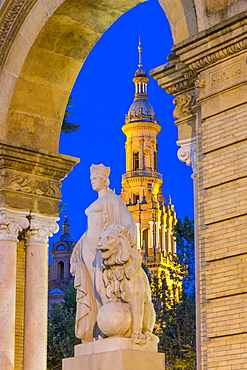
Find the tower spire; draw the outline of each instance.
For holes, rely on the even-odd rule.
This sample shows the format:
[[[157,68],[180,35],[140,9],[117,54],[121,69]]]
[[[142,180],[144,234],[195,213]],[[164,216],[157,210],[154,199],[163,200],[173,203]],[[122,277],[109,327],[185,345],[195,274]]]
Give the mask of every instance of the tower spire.
[[[143,67],[142,58],[142,48],[141,37],[139,33],[139,37],[138,50],[138,63],[139,61],[138,65],[138,69],[139,68]]]

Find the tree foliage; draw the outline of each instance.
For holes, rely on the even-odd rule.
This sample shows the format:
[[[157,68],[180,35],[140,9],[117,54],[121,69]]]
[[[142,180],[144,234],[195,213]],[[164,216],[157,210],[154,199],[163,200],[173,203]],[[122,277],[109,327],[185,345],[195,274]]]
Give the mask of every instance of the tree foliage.
[[[179,219],[175,230],[177,243],[177,263],[181,266],[184,273],[183,284],[183,288],[179,302],[174,301],[173,296],[175,296],[176,286],[176,280],[178,276],[175,269],[169,269],[170,277],[174,284],[172,288],[167,286],[166,273],[162,272],[159,278],[153,277],[152,286],[151,284],[153,301],[156,311],[156,321],[154,333],[160,338],[159,347],[159,351],[165,353],[166,361],[166,369],[181,370],[192,370],[196,369],[196,357],[195,344],[196,340],[195,321],[195,303],[194,280],[194,239],[193,222],[186,217],[183,221]],[[173,289],[175,294],[170,294]]]
[[[76,292],[73,286],[74,285],[70,285],[67,290],[64,297],[64,302],[58,303],[53,303],[48,320],[48,337],[47,360],[47,369],[50,370],[54,369],[58,370],[62,369],[62,359],[65,358],[74,356],[74,346],[81,341],[75,337],[74,330],[75,325],[76,303]]]
[[[72,102],[73,98],[70,96],[68,101],[64,117],[62,125],[61,131],[66,134],[77,131],[81,126],[71,122],[66,119],[72,115],[72,113],[67,109],[75,106]]]

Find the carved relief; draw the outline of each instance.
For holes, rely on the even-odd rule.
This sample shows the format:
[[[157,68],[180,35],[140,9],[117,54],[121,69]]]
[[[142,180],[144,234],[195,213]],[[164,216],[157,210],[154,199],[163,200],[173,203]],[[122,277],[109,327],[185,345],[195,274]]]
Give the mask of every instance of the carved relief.
[[[195,87],[200,88],[206,87],[205,86],[206,81],[204,76],[203,74],[199,74],[197,80],[195,82]]]
[[[175,119],[181,119],[186,117],[192,114],[191,112],[191,108],[194,103],[195,100],[193,96],[188,94],[189,95],[181,95],[177,97],[173,100],[173,104],[177,105],[176,106],[174,110],[173,115]]]
[[[34,176],[22,175],[9,172],[11,171],[2,170],[0,174],[0,187],[4,190],[8,190],[25,193],[32,194],[54,198],[61,198],[61,193],[60,191],[61,185],[59,181],[56,181],[44,179],[39,179]]]
[[[241,60],[229,66],[228,66],[221,69],[216,72],[215,72],[210,75],[210,79],[211,87],[215,87],[226,81],[233,79],[244,74],[244,69],[243,60]]]

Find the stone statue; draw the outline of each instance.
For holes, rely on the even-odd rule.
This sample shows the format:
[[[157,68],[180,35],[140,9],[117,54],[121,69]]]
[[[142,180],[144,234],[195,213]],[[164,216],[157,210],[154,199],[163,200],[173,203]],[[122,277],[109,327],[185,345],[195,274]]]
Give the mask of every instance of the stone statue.
[[[71,258],[71,273],[75,276],[74,285],[77,291],[77,306],[75,332],[77,337],[84,342],[89,342],[102,337],[111,336],[124,336],[131,337],[135,343],[143,344],[148,340],[157,340],[152,333],[155,319],[155,314],[151,299],[150,289],[147,277],[141,266],[141,256],[136,247],[135,223],[132,216],[121,199],[109,187],[109,180],[110,168],[101,165],[92,165],[90,169],[91,175],[90,177],[93,189],[98,192],[98,199],[85,210],[88,220],[87,229],[74,248]]]
[[[116,223],[123,225],[128,231],[128,237],[132,246],[135,244],[135,224],[132,216],[121,199],[109,188],[109,180],[110,168],[101,164],[99,165],[92,165],[90,169],[92,188],[98,192],[98,199],[89,206],[85,211],[88,221],[87,230],[82,236],[74,248],[71,258],[71,273],[75,276],[74,285],[77,290],[77,305],[75,335],[84,342],[90,342],[100,334],[96,323],[98,310],[105,302],[105,290],[102,278],[102,265],[101,252],[97,249],[100,233],[110,225]]]
[[[119,224],[113,224],[101,232],[98,244],[98,248],[101,252],[101,256],[103,260],[103,279],[106,291],[106,305],[101,308],[98,315],[98,324],[103,333],[109,336],[114,336],[118,335],[131,337],[133,342],[137,344],[145,344],[149,339],[158,342],[158,338],[152,333],[155,321],[155,311],[151,299],[151,293],[148,278],[141,266],[142,259],[139,251],[135,248],[131,247],[128,236],[128,230],[123,226]],[[115,327],[111,325],[112,319],[121,309],[123,315],[119,314],[119,319],[116,319],[116,323]]]

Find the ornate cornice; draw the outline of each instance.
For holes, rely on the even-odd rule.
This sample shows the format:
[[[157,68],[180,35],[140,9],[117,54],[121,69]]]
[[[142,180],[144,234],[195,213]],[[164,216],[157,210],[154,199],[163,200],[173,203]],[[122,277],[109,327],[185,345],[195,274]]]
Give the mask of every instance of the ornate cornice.
[[[129,123],[122,126],[122,130],[126,136],[129,132],[141,131],[144,130],[148,130],[153,132],[157,135],[160,131],[161,130],[161,126],[157,124],[153,123],[138,122],[138,121],[134,123]]]
[[[1,11],[0,18],[0,69],[2,68],[6,59],[8,52],[11,47],[15,37],[19,30],[25,18],[37,0],[13,0],[11,1],[6,1]]]
[[[7,170],[7,169],[16,171],[35,175],[45,177],[51,179],[57,180],[61,180],[66,177],[71,170],[74,165],[79,162],[79,159],[77,158],[61,155],[56,156],[44,154],[24,149],[18,148],[3,144],[0,144],[0,170]]]
[[[18,233],[24,229],[27,229],[29,225],[29,221],[25,212],[22,212],[8,209],[4,207],[0,207],[0,240],[10,241],[14,241],[17,242]]]
[[[216,51],[211,53],[204,57],[199,59],[196,61],[190,64],[190,68],[195,71],[197,71],[203,69],[220,61],[234,54],[238,53],[247,49],[247,39],[244,39],[232,44],[232,45],[228,46]]]

